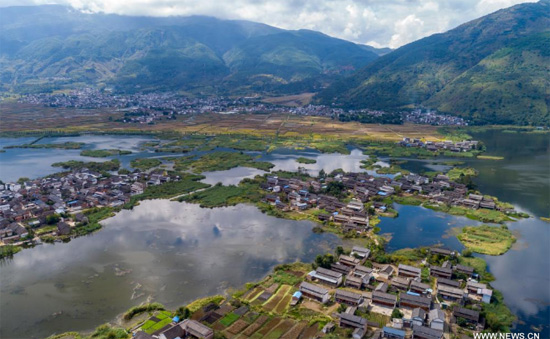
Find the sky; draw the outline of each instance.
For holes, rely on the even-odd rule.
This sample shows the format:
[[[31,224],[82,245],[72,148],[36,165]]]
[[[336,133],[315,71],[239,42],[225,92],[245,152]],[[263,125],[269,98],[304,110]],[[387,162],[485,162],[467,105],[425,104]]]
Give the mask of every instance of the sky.
[[[446,31],[466,22],[503,8],[527,1],[523,0],[272,0],[268,1],[260,0],[0,0],[0,7],[19,5],[48,4],[61,4],[70,5],[74,8],[92,12],[101,12],[128,15],[162,16],[183,15],[206,15],[224,19],[239,19],[259,22],[286,29],[309,29],[319,31],[332,36],[371,46],[396,48],[432,34]]]

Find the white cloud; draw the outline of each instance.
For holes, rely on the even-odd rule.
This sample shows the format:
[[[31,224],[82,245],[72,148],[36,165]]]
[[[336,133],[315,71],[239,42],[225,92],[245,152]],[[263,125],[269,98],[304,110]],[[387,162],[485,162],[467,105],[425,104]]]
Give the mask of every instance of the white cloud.
[[[360,43],[366,43],[376,46],[388,46],[394,48],[434,33],[449,30],[463,23],[502,8],[533,0],[447,0],[443,1],[429,0],[293,0],[235,0],[231,1],[209,0],[31,0],[0,0],[0,6],[39,4],[53,3],[70,5],[78,9],[89,11],[133,15],[159,16],[182,15],[206,15],[226,19],[241,19],[260,22],[287,29],[308,29],[317,30],[332,36]]]

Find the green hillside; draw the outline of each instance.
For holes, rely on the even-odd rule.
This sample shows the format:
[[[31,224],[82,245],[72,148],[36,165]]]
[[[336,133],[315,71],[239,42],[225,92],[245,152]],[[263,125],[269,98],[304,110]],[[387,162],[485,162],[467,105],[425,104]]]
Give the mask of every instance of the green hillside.
[[[404,46],[378,59],[348,78],[336,83],[318,95],[317,100],[328,104],[335,103],[342,106],[395,109],[419,104],[445,112],[469,117],[480,123],[550,124],[548,109],[550,101],[548,35],[550,31],[550,2],[542,1],[537,3],[523,4],[499,11],[462,25],[448,32],[431,36]]]
[[[2,91],[33,92],[87,85],[109,86],[124,92],[161,90],[180,90],[207,93],[229,93],[263,91],[287,93],[314,90],[344,76],[374,60],[387,51],[359,45],[311,31],[288,31],[253,22],[220,20],[208,17],[177,17],[155,18],[82,13],[63,6],[2,7],[0,25],[0,78]]]

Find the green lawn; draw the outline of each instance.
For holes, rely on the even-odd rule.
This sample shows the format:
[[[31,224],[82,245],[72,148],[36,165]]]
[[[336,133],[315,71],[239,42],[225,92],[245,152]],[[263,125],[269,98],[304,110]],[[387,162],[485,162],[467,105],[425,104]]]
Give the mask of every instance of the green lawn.
[[[238,320],[240,316],[232,312],[228,314],[221,319],[220,318],[220,323],[226,327],[230,326],[232,324],[237,320]]]

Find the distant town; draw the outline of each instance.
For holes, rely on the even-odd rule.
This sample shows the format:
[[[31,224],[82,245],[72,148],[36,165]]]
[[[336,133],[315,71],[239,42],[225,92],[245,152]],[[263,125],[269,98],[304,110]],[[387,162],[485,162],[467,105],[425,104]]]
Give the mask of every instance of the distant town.
[[[359,117],[368,117],[368,122],[393,123],[404,123],[423,124],[443,126],[465,126],[469,124],[463,118],[449,115],[440,114],[435,111],[419,109],[399,112],[387,112],[382,110],[364,109],[347,110],[321,105],[307,105],[300,107],[291,107],[273,104],[263,101],[264,97],[245,97],[233,98],[225,97],[203,98],[190,98],[174,93],[154,93],[121,95],[89,88],[69,92],[68,94],[28,94],[19,99],[20,102],[55,107],[87,109],[110,108],[125,115],[117,121],[125,123],[153,124],[158,121],[174,119],[179,115],[198,114],[210,112],[222,114],[249,113],[266,113],[270,112],[297,115],[328,117],[345,121]],[[383,119],[391,115],[393,119]]]

